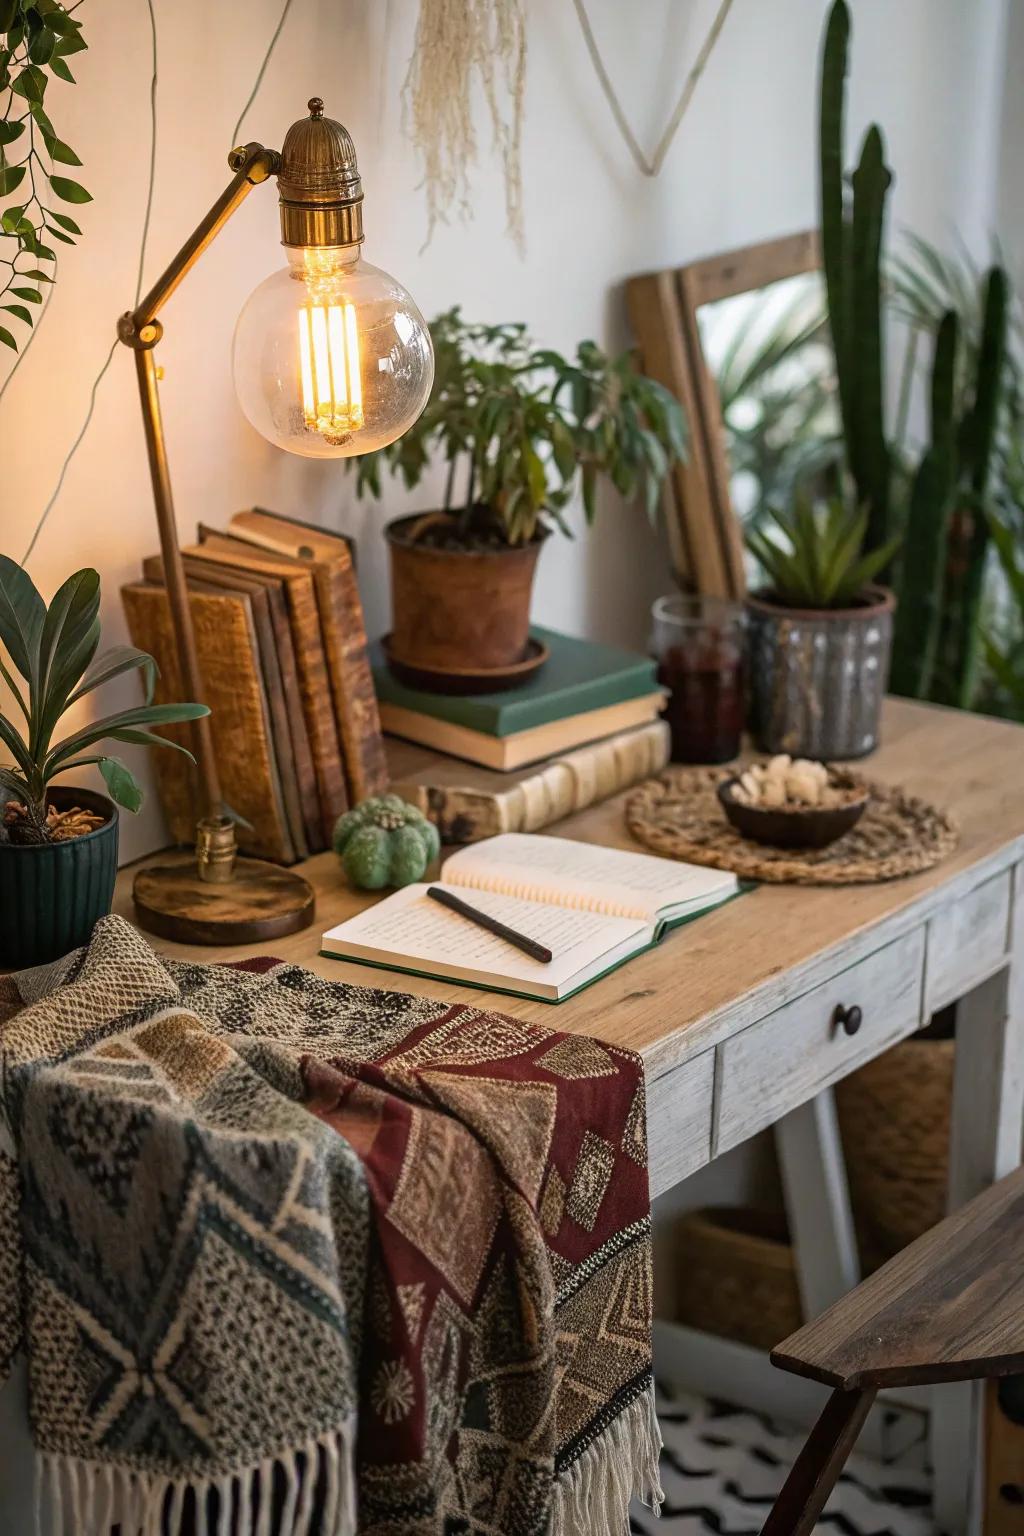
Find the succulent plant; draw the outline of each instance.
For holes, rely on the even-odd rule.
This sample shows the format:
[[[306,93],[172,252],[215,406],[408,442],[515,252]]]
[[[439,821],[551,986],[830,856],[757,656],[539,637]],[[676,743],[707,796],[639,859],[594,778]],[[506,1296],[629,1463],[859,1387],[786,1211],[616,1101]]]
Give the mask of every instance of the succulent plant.
[[[0,555],[0,639],[12,665],[8,667],[0,655],[0,673],[24,719],[24,731],[0,711],[0,746],[6,748],[14,762],[0,765],[0,798],[12,799],[24,807],[18,822],[6,829],[11,841],[44,842],[54,840],[45,805],[48,785],[56,776],[87,765],[97,765],[111,797],[126,810],[138,811],[143,794],[129,768],[116,756],[86,750],[103,740],[174,748],[192,757],[185,749],[150,730],[149,726],[192,720],[210,712],[200,703],[154,705],[150,700],[158,669],[151,655],[123,644],[97,655],[100,636],[100,577],[93,568],[78,570],[61,585],[48,607],[25,570],[6,556]],[[147,683],[146,703],[91,722],[55,744],[52,737],[62,716],[75,703],[103,683],[132,670],[141,670]]]
[[[838,496],[815,507],[808,495],[798,492],[788,513],[769,508],[769,515],[789,545],[784,547],[759,527],[748,529],[745,541],[766,572],[772,597],[786,607],[817,610],[849,608],[891,559],[899,542],[895,539],[866,554],[862,552],[868,525],[868,510],[851,508]]]
[[[440,840],[437,828],[416,808],[392,793],[367,799],[339,818],[334,828],[333,845],[342,862],[347,877],[354,886],[369,890],[406,886],[422,879],[429,865],[439,852]]]

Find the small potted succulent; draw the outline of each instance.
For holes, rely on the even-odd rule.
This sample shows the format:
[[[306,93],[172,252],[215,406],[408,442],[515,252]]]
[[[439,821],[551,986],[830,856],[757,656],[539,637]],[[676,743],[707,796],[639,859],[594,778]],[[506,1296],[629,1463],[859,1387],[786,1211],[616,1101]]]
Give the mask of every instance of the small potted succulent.
[[[817,507],[799,491],[789,513],[770,512],[784,545],[756,526],[747,531],[747,545],[764,569],[769,584],[747,598],[751,728],[762,750],[815,759],[861,757],[878,744],[880,711],[888,675],[895,601],[890,590],[875,584],[875,578],[891,563],[897,540],[863,554],[868,518],[866,510],[852,508],[839,496]]]
[[[516,665],[526,654],[533,575],[541,544],[555,526],[567,533],[563,513],[579,486],[588,523],[594,517],[596,486],[605,477],[626,498],[641,492],[653,518],[665,476],[685,452],[684,418],[678,402],[664,387],[638,372],[630,352],[611,359],[592,342],[582,342],[572,363],[554,351],[535,349],[522,324],[473,325],[453,308],[430,325],[435,351],[435,378],[428,405],[412,428],[391,446],[351,461],[360,495],[382,496],[381,471],[385,466],[411,489],[419,484],[436,455],[448,464],[444,503],[440,509],[397,519],[386,528],[391,558],[393,614],[389,656],[402,665],[442,673],[474,667],[485,673]]]
[[[0,655],[0,674],[25,722],[22,729],[0,711],[0,743],[13,761],[0,764],[0,967],[15,968],[44,963],[87,941],[96,920],[109,911],[117,869],[118,806],[137,812],[143,795],[128,767],[113,755],[88,750],[103,740],[180,748],[147,727],[192,719],[208,713],[207,706],[195,703],[154,705],[151,701],[157,666],[147,653],[122,645],[98,654],[100,581],[97,571],[85,568],[71,575],[47,606],[22,566],[0,554],[0,639],[10,664]],[[99,685],[133,669],[142,669],[147,683],[146,703],[89,723],[56,743],[54,731],[65,712]],[[111,797],[86,789],[52,784],[57,776],[88,765],[98,766]]]

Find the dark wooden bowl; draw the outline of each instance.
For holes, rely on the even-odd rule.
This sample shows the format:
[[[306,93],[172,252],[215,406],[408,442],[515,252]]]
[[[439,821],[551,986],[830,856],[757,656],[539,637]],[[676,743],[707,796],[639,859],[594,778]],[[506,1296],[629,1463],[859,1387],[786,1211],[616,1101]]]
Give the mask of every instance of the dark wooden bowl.
[[[743,836],[763,844],[784,848],[821,849],[835,842],[857,823],[867,806],[871,795],[865,786],[860,799],[835,807],[821,807],[765,808],[747,805],[736,799],[733,792],[739,781],[736,775],[719,782],[717,789],[718,797],[728,821]]]

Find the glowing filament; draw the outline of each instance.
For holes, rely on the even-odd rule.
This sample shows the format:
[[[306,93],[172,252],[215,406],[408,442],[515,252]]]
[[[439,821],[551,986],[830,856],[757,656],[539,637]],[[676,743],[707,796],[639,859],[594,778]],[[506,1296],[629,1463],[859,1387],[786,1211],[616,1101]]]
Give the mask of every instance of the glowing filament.
[[[301,308],[298,314],[300,367],[304,421],[308,430],[316,431],[330,440],[360,429],[364,424],[361,383],[359,343],[354,304],[316,304]]]

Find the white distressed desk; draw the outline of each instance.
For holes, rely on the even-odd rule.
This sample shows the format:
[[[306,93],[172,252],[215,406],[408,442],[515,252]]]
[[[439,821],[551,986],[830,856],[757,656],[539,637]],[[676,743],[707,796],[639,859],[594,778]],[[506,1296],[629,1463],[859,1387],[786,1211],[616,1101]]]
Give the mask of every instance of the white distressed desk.
[[[522,999],[492,998],[466,988],[416,980],[413,989],[451,1001],[476,1002],[597,1036],[642,1052],[648,1076],[652,1194],[661,1193],[715,1157],[767,1126],[776,1125],[807,1314],[812,1315],[856,1281],[856,1257],[829,1089],[840,1077],[920,1027],[937,1007],[957,1002],[957,1039],[950,1200],[958,1205],[1020,1162],[1024,1092],[1024,727],[892,700],[886,708],[882,750],[866,765],[872,774],[952,809],[962,828],[961,846],[948,861],[924,875],[886,884],[840,889],[765,887],[671,935],[664,943],[555,1010]],[[318,935],[369,899],[347,890],[333,855],[324,854],[302,866],[317,888],[318,912],[313,928],[272,945],[274,952],[335,978],[396,988],[408,979],[319,957]],[[970,1406],[962,1390],[946,1388],[934,1415],[946,1477],[938,1486],[943,1529],[964,1528],[967,1518],[965,1443],[973,1434]],[[630,847],[619,798],[560,823],[554,834]],[[832,1025],[838,1003],[862,1008],[863,1026],[851,1037]],[[159,945],[168,952],[219,961],[248,952]],[[131,870],[120,880],[116,908],[131,917]]]

